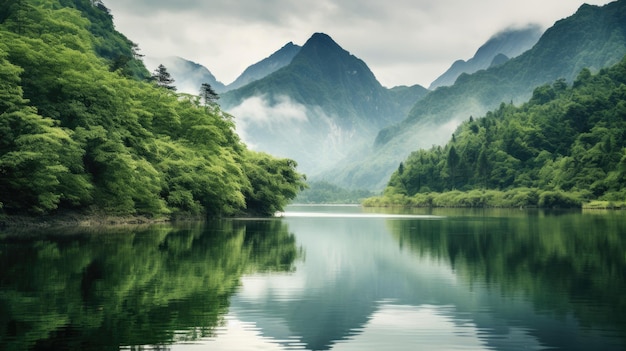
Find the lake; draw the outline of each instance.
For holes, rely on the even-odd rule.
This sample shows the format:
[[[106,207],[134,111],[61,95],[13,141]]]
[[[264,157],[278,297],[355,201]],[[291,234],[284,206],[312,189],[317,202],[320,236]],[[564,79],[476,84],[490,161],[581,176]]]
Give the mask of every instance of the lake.
[[[477,210],[402,210],[366,209],[356,206],[290,206],[279,218],[214,220],[206,223],[98,228],[72,228],[31,231],[0,231],[0,350],[515,350],[626,350],[626,213],[605,211]]]

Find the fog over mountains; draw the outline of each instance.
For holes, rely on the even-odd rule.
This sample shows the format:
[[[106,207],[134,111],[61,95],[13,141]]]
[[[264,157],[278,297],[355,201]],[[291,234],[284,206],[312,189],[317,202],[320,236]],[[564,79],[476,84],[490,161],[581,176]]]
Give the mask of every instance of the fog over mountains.
[[[455,61],[449,69],[430,84],[429,89],[433,90],[440,86],[448,86],[453,85],[456,79],[463,73],[473,73],[479,70],[488,68],[493,65],[498,65],[503,63],[510,59],[518,56],[532,47],[539,39],[543,32],[540,26],[536,25],[528,25],[527,27],[516,29],[508,29],[498,33],[493,36],[483,45],[479,48],[473,57],[466,61],[462,60]]]
[[[215,79],[215,89],[221,93],[220,105],[235,117],[238,132],[250,148],[297,160],[300,170],[314,180],[325,180],[349,188],[382,189],[397,166],[412,151],[446,143],[460,122],[472,116],[479,117],[503,103],[521,103],[527,100],[535,87],[563,78],[570,83],[583,68],[588,67],[594,72],[617,62],[626,54],[626,21],[624,8],[626,1],[621,0],[602,6],[583,5],[571,17],[558,21],[543,34],[539,27],[532,25],[497,33],[478,49],[473,57],[466,61],[458,60],[426,89],[420,86],[386,88],[381,85],[365,63],[347,51],[326,34],[316,32],[302,47],[289,43],[268,58],[251,66],[233,83],[224,87]],[[180,64],[168,68],[177,82],[186,81],[178,75]],[[211,75],[197,75],[211,84]],[[196,71],[205,71],[200,67],[187,64]]]
[[[226,85],[220,81],[205,67],[199,64],[177,56],[150,58],[145,58],[145,63],[148,68],[156,68],[159,64],[163,64],[175,80],[175,85],[179,91],[191,94],[197,94],[202,83],[209,83],[217,93],[221,93],[238,88],[262,78],[289,64],[293,58],[299,51],[301,47],[290,42],[270,56],[248,67],[236,80],[231,83]]]
[[[361,158],[355,157],[342,163],[335,169],[323,175],[327,179],[332,179],[341,186],[355,184],[372,189],[383,187],[389,176],[412,151],[441,144],[449,140],[459,123],[472,117],[479,117],[503,103],[519,104],[527,101],[536,87],[562,78],[571,83],[583,68],[588,68],[593,72],[615,64],[626,55],[626,1],[621,0],[602,6],[582,5],[574,15],[559,21],[546,31],[532,48],[521,55],[502,64],[470,74],[461,74],[453,86],[437,88],[415,104],[407,116],[402,122],[384,129],[377,136],[375,145],[368,150],[364,150]],[[381,174],[378,169],[383,169],[390,173]]]
[[[414,102],[427,91],[419,86],[389,90],[380,84],[365,63],[342,48],[328,35],[316,32],[303,46],[290,64],[263,78],[238,89],[223,94],[219,104],[236,117],[237,129],[245,142],[253,148],[297,160],[301,170],[311,175],[333,167],[335,163],[349,155],[352,151],[369,145],[380,128],[402,120]]]

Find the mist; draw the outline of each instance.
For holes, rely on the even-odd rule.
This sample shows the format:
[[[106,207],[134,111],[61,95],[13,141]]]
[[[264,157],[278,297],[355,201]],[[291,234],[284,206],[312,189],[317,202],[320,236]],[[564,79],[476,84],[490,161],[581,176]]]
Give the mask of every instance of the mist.
[[[285,95],[276,96],[272,98],[265,95],[257,95],[247,99],[238,105],[228,110],[235,117],[236,131],[249,148],[256,151],[266,152],[279,157],[291,158],[297,162],[299,171],[311,176],[319,173],[334,166],[357,148],[373,140],[373,134],[346,128],[337,124],[337,116],[327,114],[321,107],[302,104],[291,99]]]
[[[225,90],[225,86],[205,67],[198,64],[176,56],[168,56],[170,57],[145,58],[144,63],[149,71],[153,72],[160,64],[164,65],[168,72],[174,80],[174,85],[178,92],[194,95],[199,95],[200,89],[202,83],[209,83],[218,94]]]

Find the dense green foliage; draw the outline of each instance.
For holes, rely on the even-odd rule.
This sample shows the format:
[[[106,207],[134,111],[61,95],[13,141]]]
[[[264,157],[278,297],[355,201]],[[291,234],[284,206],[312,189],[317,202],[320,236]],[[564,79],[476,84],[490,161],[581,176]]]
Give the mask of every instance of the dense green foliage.
[[[325,176],[340,185],[382,190],[394,169],[414,150],[444,144],[455,127],[470,116],[481,116],[491,110],[497,109],[502,102],[520,104],[528,100],[536,87],[564,77],[570,85],[583,68],[588,68],[595,74],[601,69],[618,63],[626,53],[626,0],[618,0],[602,6],[584,5],[573,15],[557,22],[547,30],[533,48],[503,64],[473,73],[461,75],[454,85],[436,89],[417,101],[403,122],[382,129],[376,138],[375,146],[362,158],[348,158]]]
[[[232,118],[213,105],[203,107],[198,96],[183,95],[140,79],[145,69],[137,57],[123,58],[134,50],[133,44],[113,30],[110,13],[101,3],[87,0],[42,0],[38,1],[7,1],[0,6],[0,173],[0,203],[5,213],[49,213],[61,209],[87,209],[118,214],[146,214],[155,216],[177,214],[229,215],[246,211],[265,214],[284,205],[304,184],[302,176],[296,172],[294,162],[257,155],[247,150],[235,133]],[[278,193],[259,199],[256,193],[270,189]],[[255,176],[248,176],[245,171],[254,166]]]
[[[157,226],[148,228],[122,228],[93,232],[47,232],[30,239],[25,235],[0,239],[0,348],[6,350],[116,350],[133,345],[162,345],[177,341],[191,341],[214,334],[223,323],[230,299],[238,287],[243,274],[273,271],[291,271],[296,260],[301,254],[295,244],[295,238],[281,221],[238,221],[222,220],[209,226],[193,225],[186,227]]]
[[[415,205],[460,205],[469,206],[500,205],[508,206],[578,207],[582,201],[593,199],[620,201],[626,200],[626,57],[618,64],[593,75],[585,68],[570,87],[562,80],[536,88],[530,101],[518,107],[506,104],[478,119],[471,118],[460,126],[450,142],[444,147],[439,146],[413,152],[392,176],[384,193],[390,203],[406,201]],[[471,191],[456,201],[450,201],[435,195],[423,195],[432,192],[444,192],[456,189]],[[476,189],[494,189],[502,192],[483,192]]]
[[[371,192],[366,190],[355,190],[342,188],[326,181],[312,181],[308,183],[308,188],[299,193],[293,202],[300,204],[358,204],[364,199],[375,195]]]

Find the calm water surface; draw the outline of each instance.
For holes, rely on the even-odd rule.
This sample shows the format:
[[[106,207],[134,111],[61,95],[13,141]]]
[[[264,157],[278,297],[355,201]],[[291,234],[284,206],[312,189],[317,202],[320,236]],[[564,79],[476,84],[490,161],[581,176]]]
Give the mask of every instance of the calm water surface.
[[[0,231],[0,350],[626,350],[626,212],[553,212],[510,210],[447,210],[393,213],[353,206],[291,206],[280,218],[213,221],[205,224],[20,232]]]

